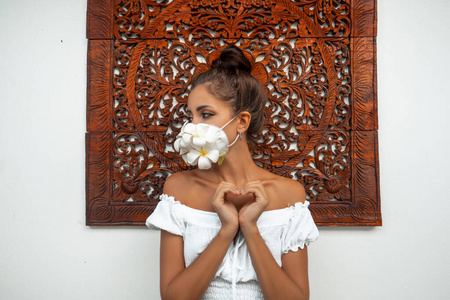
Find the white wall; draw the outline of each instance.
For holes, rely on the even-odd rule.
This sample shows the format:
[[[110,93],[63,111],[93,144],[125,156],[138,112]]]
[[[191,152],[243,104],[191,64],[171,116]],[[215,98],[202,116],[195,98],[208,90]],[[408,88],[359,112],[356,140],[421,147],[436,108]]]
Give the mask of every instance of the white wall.
[[[84,144],[86,93],[86,52],[85,25],[86,0],[0,0],[0,55],[0,84],[2,112],[0,122],[0,299],[159,299],[158,277],[159,233],[141,228],[91,228],[85,226]],[[448,299],[450,291],[447,281],[449,276],[450,227],[447,220],[450,210],[450,203],[447,190],[449,185],[449,121],[450,108],[448,64],[450,2],[446,0],[379,0],[378,62],[381,188],[383,226],[378,228],[321,228],[321,239],[309,247],[312,300],[333,299]]]

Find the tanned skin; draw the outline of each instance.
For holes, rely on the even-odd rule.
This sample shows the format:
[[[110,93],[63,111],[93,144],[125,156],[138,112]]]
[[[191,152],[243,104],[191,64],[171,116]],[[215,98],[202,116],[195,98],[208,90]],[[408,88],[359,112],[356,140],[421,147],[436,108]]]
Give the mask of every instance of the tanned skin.
[[[257,166],[252,159],[247,143],[246,131],[251,121],[251,115],[245,111],[239,113],[237,118],[224,129],[229,141],[233,141],[238,133],[242,133],[243,138],[231,147],[222,165],[213,164],[212,169],[184,171],[171,175],[165,183],[163,193],[173,196],[176,200],[189,207],[205,211],[216,212],[221,220],[222,226],[217,235],[193,263],[186,268],[183,251],[183,238],[163,230],[161,234],[160,285],[162,299],[199,299],[207,289],[224,258],[229,247],[239,230],[243,233],[254,268],[265,299],[309,299],[308,260],[306,247],[295,252],[291,251],[282,255],[282,267],[279,267],[261,236],[256,225],[257,220],[264,211],[284,208],[297,202],[304,202],[306,198],[303,186],[296,181],[273,174]],[[229,104],[212,96],[204,85],[199,85],[190,93],[188,101],[188,111],[193,123],[206,123],[221,127],[236,115]]]

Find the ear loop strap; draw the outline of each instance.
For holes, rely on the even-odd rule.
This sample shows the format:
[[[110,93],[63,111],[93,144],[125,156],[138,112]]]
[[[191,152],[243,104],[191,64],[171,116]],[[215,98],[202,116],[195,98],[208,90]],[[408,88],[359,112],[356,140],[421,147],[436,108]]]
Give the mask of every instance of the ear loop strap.
[[[239,115],[237,115],[234,117],[224,125],[220,128],[222,130],[235,119],[237,119],[235,118]],[[236,143],[239,137],[240,133],[238,134],[237,135],[235,139],[232,143],[227,146],[230,147]]]
[[[224,128],[229,124],[235,119],[237,119],[235,118],[239,115],[237,115],[233,118],[220,128],[220,129],[224,130],[222,129]]]
[[[230,147],[236,143],[240,135],[240,133],[238,134],[237,135],[235,139],[232,143],[227,146]]]

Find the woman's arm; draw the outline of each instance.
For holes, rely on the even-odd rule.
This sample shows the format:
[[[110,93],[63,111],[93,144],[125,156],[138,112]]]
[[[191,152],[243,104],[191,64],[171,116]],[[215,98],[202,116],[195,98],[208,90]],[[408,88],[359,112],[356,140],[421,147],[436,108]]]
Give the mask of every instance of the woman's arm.
[[[280,268],[271,253],[260,234],[256,224],[257,220],[268,204],[268,198],[265,192],[264,188],[260,182],[251,182],[244,187],[244,194],[253,193],[255,196],[255,200],[246,204],[239,213],[239,219],[240,227],[245,237],[253,266],[257,275],[260,286],[266,299],[309,299],[309,291],[307,253],[306,247],[295,252],[289,252],[282,256],[282,268]],[[294,196],[302,197],[301,188],[300,193],[290,194]]]
[[[308,277],[307,254],[306,247],[296,252],[289,252],[282,256],[282,268],[279,267],[267,246],[259,233],[258,228],[243,227],[242,231],[245,237],[252,263],[258,278],[258,280],[266,300],[275,299],[309,299],[309,286]]]
[[[212,201],[213,206],[221,220],[222,226],[218,234],[192,264],[185,268],[183,238],[180,236],[172,234],[166,231],[162,231],[161,236],[160,261],[160,287],[162,299],[199,299],[205,292],[223,260],[232,241],[238,229],[238,217],[237,212],[233,204],[224,200],[225,193],[229,192],[239,194],[235,186],[228,183],[221,183],[217,189]],[[173,181],[164,187],[164,192],[171,194],[169,189],[174,186]]]
[[[160,263],[160,281],[161,297],[163,300],[168,299],[198,299],[204,294],[221,263],[235,234],[221,230],[218,234],[196,260],[185,269],[185,265],[183,251],[183,240],[181,236],[174,235],[166,231],[162,231],[161,236]]]

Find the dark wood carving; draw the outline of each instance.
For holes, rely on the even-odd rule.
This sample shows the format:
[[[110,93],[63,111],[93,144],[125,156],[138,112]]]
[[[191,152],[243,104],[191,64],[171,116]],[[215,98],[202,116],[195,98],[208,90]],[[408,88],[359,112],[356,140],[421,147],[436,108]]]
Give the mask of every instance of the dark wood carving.
[[[253,156],[259,165],[277,174],[295,179],[304,185],[315,221],[320,225],[381,225],[377,134],[376,61],[376,0],[370,0],[145,0],[89,0],[87,14],[88,72],[86,154],[86,221],[88,225],[142,225],[156,205],[165,180],[170,174],[189,168],[173,149],[174,138],[187,118],[185,108],[193,73],[206,68],[227,44],[237,44],[255,64],[253,73],[264,85],[269,96],[265,111],[265,125],[258,144],[252,146]]]

